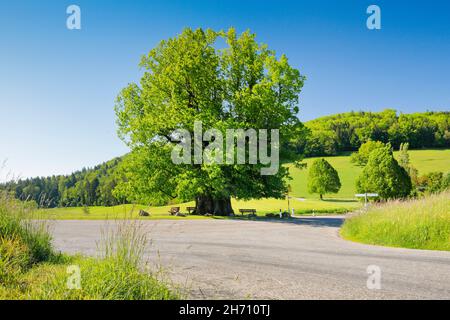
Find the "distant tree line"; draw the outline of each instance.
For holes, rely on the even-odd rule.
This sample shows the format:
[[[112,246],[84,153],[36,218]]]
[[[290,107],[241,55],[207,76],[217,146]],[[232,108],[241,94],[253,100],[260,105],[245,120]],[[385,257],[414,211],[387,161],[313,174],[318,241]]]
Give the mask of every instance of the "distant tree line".
[[[401,143],[408,143],[411,149],[430,148],[450,148],[450,112],[431,112],[407,114],[397,114],[396,110],[388,109],[381,112],[355,112],[343,113],[319,118],[305,123],[307,130],[306,136],[297,142],[297,150],[307,156],[329,156],[348,151],[356,151],[364,143],[370,140],[388,143],[395,149],[399,148]]]
[[[62,175],[46,177],[38,177],[9,182],[1,185],[0,188],[5,189],[13,193],[16,198],[25,201],[35,201],[39,207],[47,208],[62,207],[93,206],[97,205],[102,206],[111,206],[124,203],[124,199],[115,194],[114,190],[121,178],[117,170],[122,158],[116,158],[91,169],[86,168],[68,175]]]

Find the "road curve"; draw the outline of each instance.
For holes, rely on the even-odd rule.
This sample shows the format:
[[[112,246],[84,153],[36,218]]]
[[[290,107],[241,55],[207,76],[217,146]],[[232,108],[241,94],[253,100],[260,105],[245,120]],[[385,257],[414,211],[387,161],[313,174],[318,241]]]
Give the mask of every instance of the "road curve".
[[[365,245],[342,240],[338,234],[339,227],[344,220],[340,216],[295,218],[292,222],[223,220],[152,220],[142,222],[153,243],[145,252],[150,263],[163,265],[173,283],[179,285],[194,299],[248,299],[450,299],[450,252],[401,249]],[[60,250],[69,253],[96,254],[96,245],[107,222],[103,221],[53,221],[52,226],[55,246]],[[368,289],[367,284],[368,277],[367,268],[374,265],[381,269],[380,289]]]

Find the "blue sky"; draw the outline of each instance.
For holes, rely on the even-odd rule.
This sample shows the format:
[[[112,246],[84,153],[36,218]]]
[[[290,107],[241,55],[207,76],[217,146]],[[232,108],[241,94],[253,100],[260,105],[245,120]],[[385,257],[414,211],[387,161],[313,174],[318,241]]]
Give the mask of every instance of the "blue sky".
[[[249,29],[257,34],[258,40],[267,44],[278,53],[285,53],[293,66],[297,67],[308,78],[300,98],[300,119],[307,120],[329,114],[354,110],[380,110],[391,107],[405,113],[433,110],[450,110],[450,1],[381,1],[377,0],[295,1],[213,1],[49,1],[8,1],[0,0],[0,162],[7,159],[6,167],[0,172],[2,178],[9,174],[22,177],[66,174],[83,167],[89,167],[123,154],[128,150],[117,137],[113,107],[115,97],[121,88],[139,79],[141,72],[137,66],[140,56],[146,53],[161,40],[176,35],[185,27],[223,29],[233,26],[239,31]],[[380,5],[382,15],[382,30],[368,30],[366,26],[366,8],[371,4]],[[80,5],[82,15],[82,30],[68,30],[66,26],[66,8],[72,4]]]

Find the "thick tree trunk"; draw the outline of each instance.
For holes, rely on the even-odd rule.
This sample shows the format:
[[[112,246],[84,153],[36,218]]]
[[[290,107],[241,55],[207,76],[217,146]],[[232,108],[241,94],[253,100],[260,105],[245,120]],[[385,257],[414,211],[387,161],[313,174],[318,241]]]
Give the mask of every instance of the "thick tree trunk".
[[[204,195],[196,197],[196,206],[195,213],[200,215],[211,214],[221,216],[227,216],[234,213],[231,204],[231,197],[219,199],[214,199],[212,196]]]
[[[197,197],[196,198],[196,206],[195,213],[200,215],[211,214],[214,212],[214,205],[212,197],[202,195]]]
[[[232,214],[234,214],[231,203],[231,198],[229,197],[227,198],[214,200],[214,215],[228,216]]]
[[[320,200],[323,200],[323,196],[324,195],[320,194]]]

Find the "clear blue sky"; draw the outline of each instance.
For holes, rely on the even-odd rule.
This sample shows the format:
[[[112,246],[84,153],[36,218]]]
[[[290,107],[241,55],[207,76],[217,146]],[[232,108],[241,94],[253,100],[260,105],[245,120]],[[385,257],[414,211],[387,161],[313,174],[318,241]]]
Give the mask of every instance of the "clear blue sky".
[[[205,1],[78,1],[8,1],[0,0],[0,162],[7,158],[7,164],[0,174],[2,178],[9,172],[22,177],[68,173],[86,166],[92,166],[128,151],[117,137],[113,108],[115,96],[127,83],[138,80],[141,73],[137,66],[140,56],[147,52],[161,40],[176,35],[185,27],[223,29],[234,25],[240,32],[249,29],[256,33],[260,42],[268,43],[271,48],[288,56],[292,64],[308,77],[301,98],[300,119],[307,120],[324,115],[353,110],[381,110],[385,108],[394,108],[406,113],[430,110],[450,110],[450,1],[381,1],[377,0],[293,1]],[[82,30],[72,32],[66,28],[66,7],[71,4],[80,5],[82,12]],[[372,32],[366,28],[366,8],[371,4],[378,4],[382,11],[382,30]]]

